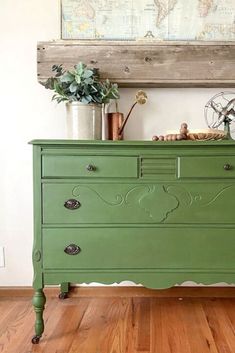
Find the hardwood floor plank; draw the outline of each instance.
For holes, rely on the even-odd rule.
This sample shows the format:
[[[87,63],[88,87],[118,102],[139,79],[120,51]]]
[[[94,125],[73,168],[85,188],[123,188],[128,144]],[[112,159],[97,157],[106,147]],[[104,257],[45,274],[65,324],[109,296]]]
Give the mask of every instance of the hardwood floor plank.
[[[217,347],[219,353],[235,353],[235,339],[234,328],[227,314],[222,305],[220,300],[207,300],[203,302],[203,307],[207,318],[208,324],[210,328],[213,335],[213,338]]]
[[[32,307],[30,302],[21,301],[9,309],[9,314],[1,324],[0,343],[0,353],[6,353],[17,352],[15,349],[16,343],[18,341],[21,339],[22,334],[24,334],[24,330],[22,329],[26,321],[26,318],[32,310]]]
[[[209,326],[206,317],[205,313],[201,304],[201,300],[197,300],[185,299],[180,302],[181,306],[182,318],[185,324],[187,334],[189,341],[190,348],[192,353],[221,353],[217,349]]]
[[[129,298],[129,308],[127,318],[127,324],[126,322],[127,328],[126,327],[127,333],[127,337],[126,335],[127,340],[126,353],[136,353],[135,344],[135,334],[136,321],[136,317],[135,313],[136,313],[135,307],[134,298]]]
[[[110,301],[105,298],[101,298],[97,299],[91,299],[89,305],[86,310],[76,334],[73,339],[70,349],[67,353],[77,353],[77,347],[80,347],[80,351],[83,353],[95,353],[99,352],[100,348],[100,342],[102,341],[104,334],[103,330],[106,324],[106,313],[109,309],[110,305]]]
[[[167,347],[164,345],[163,340],[163,332],[162,311],[162,306],[163,308],[162,302],[165,302],[164,301],[156,299],[157,298],[152,298],[151,301],[151,325],[150,329],[151,341],[151,353],[165,353],[169,353],[169,351],[167,352]]]
[[[105,314],[105,324],[103,328],[103,335],[99,346],[100,352],[108,353],[113,352],[122,353],[126,353],[128,349],[128,340],[129,336],[128,325],[130,319],[131,321],[130,315],[132,314],[131,307],[131,302],[130,298],[116,298],[114,299],[108,299],[109,304],[107,310]]]
[[[11,316],[13,317],[15,316],[14,312],[15,312],[17,307],[19,307],[19,303],[15,302],[11,302],[6,300],[3,302],[1,299],[0,302],[0,338],[1,336],[3,331],[5,331],[6,325],[10,320],[11,322]]]
[[[77,298],[73,299],[67,300],[62,301],[56,298],[56,311],[52,312],[46,324],[45,330],[45,334],[40,344],[43,353],[54,353],[61,352],[67,353],[69,350],[72,343],[74,337],[77,333],[77,330],[79,326],[83,316],[89,304],[89,300],[85,299],[86,298],[80,299]]]
[[[136,332],[136,351],[139,353],[150,352],[150,302],[149,298],[137,298],[139,299],[135,299],[136,304],[135,307],[136,316],[135,314],[136,322],[136,326],[135,324]]]
[[[233,299],[223,299],[225,300],[220,300],[221,304],[225,311],[231,323],[233,328],[233,332],[235,332],[235,300]]]
[[[56,298],[48,298],[44,313],[45,331],[39,345],[31,345],[35,315],[30,298],[20,298],[14,299],[0,299],[0,353],[235,353],[235,299],[192,299],[186,298],[180,301],[176,298],[121,297],[83,298],[72,298],[62,301]]]
[[[151,352],[158,353],[191,353],[186,327],[183,317],[181,309],[181,304],[178,299],[159,299],[153,298],[151,302],[151,317],[152,315],[151,324]]]

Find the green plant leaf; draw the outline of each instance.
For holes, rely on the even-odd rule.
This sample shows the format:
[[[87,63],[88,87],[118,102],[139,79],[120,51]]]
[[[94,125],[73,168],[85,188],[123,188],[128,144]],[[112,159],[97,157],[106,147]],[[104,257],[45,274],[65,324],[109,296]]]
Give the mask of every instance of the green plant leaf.
[[[78,86],[76,81],[74,81],[74,83],[73,81],[69,87],[70,92],[73,93],[77,91]]]
[[[84,63],[80,62],[78,64],[74,66],[76,73],[80,76],[82,75],[86,67],[87,67]]]
[[[66,72],[60,79],[61,82],[73,82],[75,78],[74,75],[69,72]]]
[[[83,74],[83,77],[87,79],[93,76],[93,71],[91,70],[85,70]]]
[[[81,101],[82,103],[86,104],[90,103],[89,102],[86,97],[83,97]]]
[[[80,76],[76,74],[75,76],[75,80],[77,83],[78,84],[82,83],[81,82],[81,77]]]
[[[86,78],[84,81],[85,84],[90,85],[94,82],[93,81],[91,78]]]

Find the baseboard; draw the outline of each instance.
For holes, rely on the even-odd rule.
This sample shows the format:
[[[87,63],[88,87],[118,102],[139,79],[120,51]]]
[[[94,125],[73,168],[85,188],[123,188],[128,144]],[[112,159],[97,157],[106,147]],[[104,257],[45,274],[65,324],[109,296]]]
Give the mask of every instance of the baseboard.
[[[197,298],[235,298],[235,287],[175,287],[168,289],[160,289],[162,290],[154,289],[149,289],[142,287],[136,287],[72,287],[69,293],[69,297],[141,297],[176,298],[180,297]],[[33,287],[0,287],[0,297],[32,297],[34,292]],[[48,287],[44,289],[47,297],[57,297],[59,293],[59,287]]]

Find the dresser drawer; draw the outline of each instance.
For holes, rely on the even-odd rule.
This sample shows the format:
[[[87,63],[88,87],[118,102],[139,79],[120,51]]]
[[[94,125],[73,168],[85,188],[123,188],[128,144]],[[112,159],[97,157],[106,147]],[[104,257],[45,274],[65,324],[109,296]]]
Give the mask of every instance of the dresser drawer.
[[[168,193],[164,185],[151,184],[107,183],[67,183],[63,182],[44,183],[42,188],[43,192],[43,224],[81,224],[85,223],[89,224],[100,223],[108,224],[119,223],[160,223],[170,217],[173,211],[178,208],[178,196],[174,196],[171,190]]]
[[[102,177],[107,178],[113,177],[130,178],[138,178],[138,168],[137,157],[113,156],[92,156],[62,155],[52,155],[42,155],[42,177],[47,178],[53,177],[58,178],[75,178],[79,177],[98,178]]]
[[[66,229],[53,229],[43,229],[43,267],[46,269],[114,269],[178,269],[195,269],[199,270],[214,269],[234,269],[235,238],[233,229],[187,228],[182,229],[178,228],[126,228]],[[73,254],[73,250],[77,250],[78,254]],[[77,249],[72,246],[70,245],[76,245]]]
[[[187,223],[202,224],[219,224],[217,223],[231,224],[235,223],[234,213],[235,205],[235,182],[230,182],[216,183],[206,182],[200,179],[200,182],[193,182],[182,185],[178,183],[171,182],[163,184],[150,183],[139,184],[121,183],[81,183],[49,182],[43,183],[42,190],[42,211],[44,224],[126,224],[141,224],[150,223],[152,224],[165,223],[183,224]]]
[[[235,156],[203,156],[197,157],[191,156],[193,157],[179,157],[179,161],[178,176],[180,178],[235,178]]]

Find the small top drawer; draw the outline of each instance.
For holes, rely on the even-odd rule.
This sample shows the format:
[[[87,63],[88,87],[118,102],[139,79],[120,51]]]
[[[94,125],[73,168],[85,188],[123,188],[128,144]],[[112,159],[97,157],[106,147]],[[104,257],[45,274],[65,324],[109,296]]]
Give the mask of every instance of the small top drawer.
[[[194,156],[190,157],[179,157],[179,161],[178,176],[180,178],[235,178],[235,156],[221,156],[217,157],[217,156],[194,157]]]
[[[83,177],[95,178],[96,177],[113,177],[138,178],[138,168],[137,157],[113,156],[88,156],[66,155],[43,155],[42,160],[42,177],[46,178],[49,177],[70,178]]]

